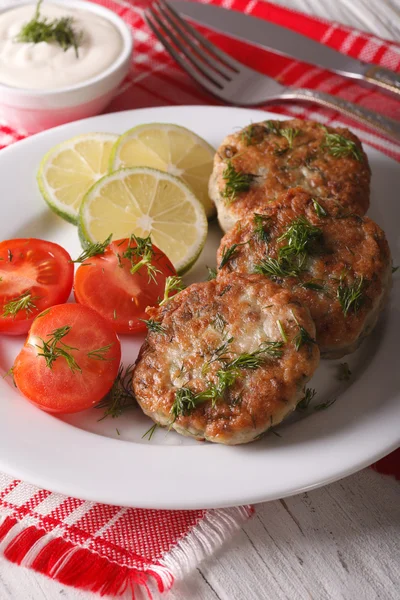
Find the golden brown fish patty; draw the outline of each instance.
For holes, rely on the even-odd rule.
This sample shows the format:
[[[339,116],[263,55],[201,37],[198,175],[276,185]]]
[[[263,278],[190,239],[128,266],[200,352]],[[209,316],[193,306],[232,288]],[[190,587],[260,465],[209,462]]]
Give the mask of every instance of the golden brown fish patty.
[[[298,186],[333,203],[339,202],[347,211],[362,215],[368,210],[370,194],[370,168],[359,139],[347,129],[327,127],[315,122],[295,119],[284,121],[267,121],[251,125],[239,132],[226,137],[217,151],[214,161],[214,168],[209,185],[209,194],[217,206],[219,223],[224,231],[228,231],[237,220],[255,212],[259,212],[285,190]]]
[[[264,215],[256,214],[240,221],[222,239],[217,256],[219,268],[218,277],[221,283],[229,281],[233,274],[263,273],[266,282],[274,281],[292,293],[301,302],[308,307],[316,325],[317,339],[322,356],[336,358],[354,351],[362,340],[373,328],[387,296],[391,281],[391,262],[390,251],[383,230],[369,218],[352,215],[343,216],[327,201],[318,199],[298,188],[282,194],[281,199],[264,211]]]
[[[160,425],[171,427],[181,434],[224,444],[240,444],[252,441],[293,411],[303,395],[304,386],[319,364],[319,350],[314,340],[315,328],[308,311],[295,300],[289,292],[257,275],[246,278],[232,275],[228,283],[212,281],[193,284],[175,296],[163,307],[148,309],[150,319],[158,324],[158,332],[150,330],[138,357],[133,376],[133,387],[135,395],[144,412]],[[282,337],[278,322],[285,328],[286,342]]]

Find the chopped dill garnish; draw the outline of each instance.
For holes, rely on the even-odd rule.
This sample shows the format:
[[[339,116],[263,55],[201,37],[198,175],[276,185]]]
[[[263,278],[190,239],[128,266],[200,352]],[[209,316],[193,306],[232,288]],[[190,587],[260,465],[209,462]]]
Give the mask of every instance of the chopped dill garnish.
[[[147,328],[149,332],[157,333],[166,335],[166,330],[160,323],[153,319],[146,320],[142,319],[141,319],[140,320],[145,323]]]
[[[282,128],[279,130],[279,134],[287,140],[288,144],[288,148],[291,149],[293,148],[293,142],[296,137],[300,134],[300,130],[295,129],[291,128]]]
[[[352,373],[347,362],[343,362],[345,363],[340,363],[338,366],[337,379],[340,381],[349,381]]]
[[[224,362],[228,358],[227,353],[229,350],[229,346],[232,342],[234,338],[230,337],[222,344],[214,350],[209,360],[204,363],[202,369],[202,374],[204,375],[208,372],[209,367],[213,362],[220,361]]]
[[[147,437],[149,442],[151,440],[155,432],[158,427],[158,425],[159,424],[155,423],[142,435],[142,439],[146,438]]]
[[[236,171],[230,159],[228,160],[227,165],[222,174],[223,179],[226,182],[225,187],[221,195],[230,203],[235,201],[239,193],[249,191],[251,184],[258,175]]]
[[[112,238],[112,234],[110,234],[104,242],[100,242],[90,243],[84,251],[80,255],[76,260],[70,262],[77,263],[82,263],[88,259],[98,255],[104,254],[106,249],[110,243]]]
[[[266,257],[254,266],[253,272],[264,275],[273,279],[278,278],[293,277],[297,277],[299,273],[299,268],[291,264],[284,260],[280,260],[270,257]]]
[[[325,286],[323,283],[319,283],[317,282],[321,280],[311,280],[309,281],[300,283],[299,286],[305,289],[308,289],[316,291],[323,291],[325,290]]]
[[[116,428],[116,432],[119,437],[120,435],[120,430],[119,432],[118,428]]]
[[[32,297],[31,291],[26,291],[19,296],[15,298],[4,304],[2,317],[7,317],[11,316],[15,319],[16,315],[22,310],[25,310],[27,317],[36,307],[34,301],[40,298],[38,297]]]
[[[152,244],[150,236],[143,238],[131,234],[128,245],[128,247],[122,255],[122,257],[131,261],[131,266],[130,273],[134,274],[139,271],[142,267],[146,267],[149,280],[156,282],[156,274],[162,272],[151,263],[155,253]],[[132,241],[137,245],[131,246]]]
[[[299,324],[296,318],[292,312],[292,314],[294,319],[299,329],[298,333],[293,340],[295,347],[296,351],[299,351],[301,347],[305,344],[316,344],[316,340],[312,338],[305,328]]]
[[[292,222],[286,230],[277,240],[277,242],[283,241],[287,241],[287,245],[280,248],[279,251],[279,258],[288,260],[295,256],[302,255],[308,251],[310,243],[322,236],[322,230],[319,228],[311,224],[304,216],[300,216]]]
[[[105,346],[88,352],[87,354],[88,358],[90,358],[94,360],[98,360],[105,361],[114,360],[114,356],[113,358],[107,358],[106,355],[107,354],[114,343],[113,342]]]
[[[312,388],[306,388],[304,393],[304,397],[300,400],[296,407],[296,410],[303,411],[308,409],[311,401],[312,401],[316,394],[316,390]]]
[[[224,318],[220,313],[216,313],[216,315],[214,319],[211,323],[211,324],[218,332],[222,333],[224,330],[227,324],[226,320]]]
[[[314,409],[315,411],[319,411],[324,410],[328,408],[336,402],[337,398],[338,397],[335,397],[323,403],[321,403],[315,406]]]
[[[159,302],[159,306],[161,306],[168,302],[170,298],[170,293],[174,291],[178,292],[182,291],[185,287],[182,282],[181,277],[177,276],[168,276],[166,279],[163,299]]]
[[[218,267],[218,270],[222,268],[236,255],[238,246],[239,247],[245,245],[249,242],[247,241],[248,242],[239,243],[235,243],[231,246],[227,248],[227,247],[224,246],[222,253],[222,258]]]
[[[288,339],[286,333],[280,320],[278,319],[276,322],[282,338],[285,343],[289,340]]]
[[[343,278],[341,278],[337,292],[337,297],[341,305],[345,317],[348,315],[349,311],[356,313],[362,305],[364,299],[363,290],[364,282],[363,275],[359,278],[354,279],[353,283],[348,285],[344,284]]]
[[[226,390],[234,384],[238,378],[242,376],[241,370],[249,369],[254,370],[261,366],[265,361],[267,357],[278,358],[282,356],[282,342],[263,342],[257,350],[251,353],[243,353],[239,355],[230,362],[225,364],[216,374],[218,380],[218,384],[210,384],[208,388],[199,393],[195,393],[190,389],[186,387],[179,388],[176,392],[174,402],[171,407],[170,412],[172,419],[172,423],[180,416],[184,416],[190,414],[195,409],[198,404],[211,400],[213,406],[215,406],[217,400],[221,398]],[[227,346],[234,338],[230,338],[230,340],[215,351],[213,355],[218,355],[214,360],[226,361],[226,357],[225,353]],[[214,361],[210,360],[208,364]]]
[[[254,219],[253,217],[255,227],[254,232],[260,241],[268,243],[269,239],[269,235],[265,228],[270,219],[271,218],[266,215],[259,214],[254,212]]]
[[[242,143],[248,146],[252,145],[256,145],[262,142],[264,138],[265,133],[267,133],[266,129],[263,125],[257,124],[251,124],[251,125],[243,129],[240,135]]]
[[[73,24],[74,19],[70,17],[63,17],[49,21],[46,17],[40,17],[40,9],[43,0],[39,0],[33,17],[29,22],[24,25],[15,40],[21,43],[32,43],[36,44],[42,42],[52,42],[56,43],[65,51],[71,46],[74,48],[77,59],[79,57],[78,48],[82,39],[82,32],[77,33],[74,29]]]
[[[355,142],[339,134],[326,132],[323,147],[328,149],[331,155],[337,158],[351,156],[359,161],[363,161],[363,154],[361,150]]]
[[[217,275],[217,268],[212,268],[207,266],[208,274],[207,281],[210,281],[216,279]]]
[[[329,216],[327,212],[316,199],[313,199],[313,205],[316,213],[319,218],[325,217]]]
[[[280,134],[280,121],[279,121],[268,120],[264,122],[268,129],[268,132],[279,136]]]
[[[125,370],[122,363],[119,368],[117,376],[110,391],[100,403],[96,405],[96,409],[105,409],[103,416],[98,420],[101,421],[109,416],[116,418],[122,415],[126,410],[130,410],[136,406],[136,400],[132,388],[132,381],[133,365],[129,365]]]
[[[393,275],[399,268],[399,266],[393,266],[392,264],[392,268],[391,271]]]
[[[78,372],[82,373],[82,371],[71,353],[72,350],[79,350],[76,348],[68,345],[61,341],[71,330],[71,326],[67,325],[56,329],[46,337],[50,338],[46,341],[40,338],[42,342],[42,346],[36,344],[36,347],[42,351],[37,353],[38,356],[43,356],[46,362],[46,366],[51,369],[55,361],[59,358],[64,358],[68,366],[73,373]]]

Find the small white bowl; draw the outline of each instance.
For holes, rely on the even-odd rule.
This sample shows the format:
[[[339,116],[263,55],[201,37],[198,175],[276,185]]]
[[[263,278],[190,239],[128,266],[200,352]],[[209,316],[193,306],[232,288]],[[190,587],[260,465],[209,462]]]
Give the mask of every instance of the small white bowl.
[[[62,88],[42,90],[34,90],[13,87],[0,83],[0,118],[6,122],[9,126],[22,132],[34,133],[72,121],[96,115],[102,111],[112,99],[119,85],[129,71],[130,67],[133,48],[133,40],[131,31],[124,21],[115,13],[99,5],[81,0],[54,0],[51,4],[66,5],[70,8],[74,8],[92,12],[110,21],[121,35],[123,42],[123,48],[119,56],[109,67],[99,74],[81,83]],[[4,8],[4,2],[0,3],[2,7],[1,13],[28,2],[20,1],[14,2]]]

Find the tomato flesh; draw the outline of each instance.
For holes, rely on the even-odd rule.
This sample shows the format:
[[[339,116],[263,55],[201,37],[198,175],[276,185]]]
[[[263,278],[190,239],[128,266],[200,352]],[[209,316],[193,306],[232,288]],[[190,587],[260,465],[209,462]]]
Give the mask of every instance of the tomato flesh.
[[[15,335],[26,333],[29,329],[35,317],[41,312],[52,305],[65,302],[68,298],[72,289],[74,266],[68,253],[57,244],[33,238],[7,240],[0,243],[0,333]],[[22,300],[22,307],[16,312],[15,304]],[[11,309],[10,303],[14,304],[14,310]]]
[[[111,388],[119,369],[121,350],[119,339],[110,324],[96,312],[89,308],[78,304],[64,304],[54,306],[41,314],[34,320],[23,348],[15,360],[13,370],[14,380],[20,392],[34,404],[45,411],[53,413],[73,413],[92,407],[102,399]],[[58,355],[49,367],[45,357],[39,355],[45,351],[44,342],[50,344],[54,337],[54,332],[67,326],[71,329],[57,342],[56,347],[66,351],[71,356],[78,368],[71,368],[64,356]]]
[[[166,278],[176,274],[174,267],[164,253],[154,246],[152,263],[157,270],[154,274],[154,278],[150,278],[145,264],[135,274],[131,273],[132,263],[129,259],[122,256],[129,247],[136,247],[134,240],[125,239],[111,242],[104,253],[88,259],[79,267],[75,275],[74,286],[74,293],[76,302],[89,306],[98,312],[109,321],[118,333],[135,333],[147,330],[141,319],[147,319],[145,308],[156,305],[163,296]]]

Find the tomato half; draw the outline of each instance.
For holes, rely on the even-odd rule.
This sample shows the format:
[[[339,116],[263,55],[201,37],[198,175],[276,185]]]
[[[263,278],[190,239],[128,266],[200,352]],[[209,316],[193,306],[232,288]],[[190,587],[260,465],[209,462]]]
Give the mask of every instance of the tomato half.
[[[140,319],[147,319],[145,311],[146,307],[156,305],[163,296],[166,278],[176,274],[174,267],[165,254],[152,244],[152,253],[151,264],[155,269],[151,277],[146,265],[141,266],[133,275],[131,270],[139,261],[141,257],[135,257],[131,260],[123,256],[130,249],[134,249],[138,246],[134,240],[123,239],[116,241],[112,241],[103,254],[87,259],[78,269],[75,275],[74,286],[75,299],[79,303],[89,306],[98,312],[109,321],[118,333],[135,333],[146,330],[146,326]]]
[[[16,335],[28,332],[34,318],[45,309],[53,305],[65,302],[68,298],[72,288],[74,268],[69,254],[57,244],[42,240],[31,238],[7,240],[0,243],[0,333]]]
[[[78,304],[64,304],[54,306],[41,314],[34,320],[23,348],[15,360],[13,371],[15,383],[23,395],[40,408],[48,412],[57,413],[72,413],[87,409],[99,402],[111,388],[117,376],[121,355],[120,342],[111,325],[96,312],[89,308]]]

